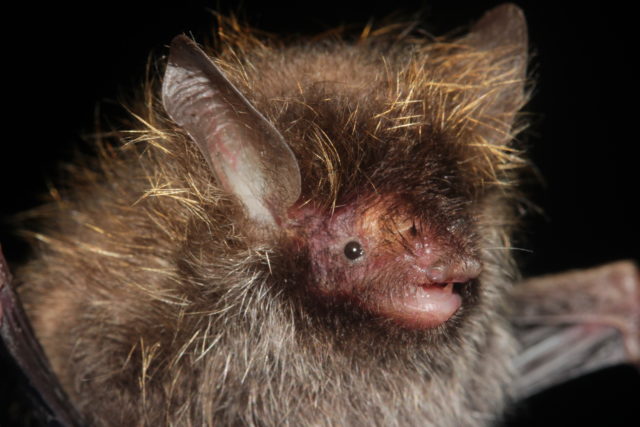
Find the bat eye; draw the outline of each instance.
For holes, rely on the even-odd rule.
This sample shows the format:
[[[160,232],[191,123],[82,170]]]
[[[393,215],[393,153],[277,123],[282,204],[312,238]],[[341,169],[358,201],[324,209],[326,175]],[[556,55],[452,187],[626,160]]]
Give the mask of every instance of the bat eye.
[[[355,241],[350,241],[345,245],[344,249],[344,253],[346,257],[350,260],[355,260],[363,256],[364,252],[362,247],[359,242]]]

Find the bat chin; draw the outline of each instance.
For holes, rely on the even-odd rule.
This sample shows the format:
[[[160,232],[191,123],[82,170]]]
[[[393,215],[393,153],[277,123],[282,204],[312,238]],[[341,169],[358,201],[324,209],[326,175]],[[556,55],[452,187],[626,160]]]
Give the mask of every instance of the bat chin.
[[[425,329],[438,327],[450,319],[458,310],[462,303],[462,297],[455,291],[454,283],[444,283],[442,284],[422,284],[415,286],[405,287],[404,292],[399,292],[386,296],[375,302],[375,306],[369,307],[372,311],[404,327],[412,329]]]

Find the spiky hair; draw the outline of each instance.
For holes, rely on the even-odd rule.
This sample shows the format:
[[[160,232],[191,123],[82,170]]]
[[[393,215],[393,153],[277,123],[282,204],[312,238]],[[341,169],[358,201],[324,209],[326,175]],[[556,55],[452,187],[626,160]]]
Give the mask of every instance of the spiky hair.
[[[394,348],[384,352],[377,364],[367,367],[361,352],[333,352],[342,339],[310,327],[313,322],[274,283],[274,278],[290,277],[277,266],[291,266],[280,249],[282,241],[256,243],[247,239],[242,206],[217,184],[201,152],[163,110],[156,78],[151,78],[145,87],[143,101],[130,107],[133,119],[128,130],[103,135],[97,160],[69,168],[71,183],[66,190],[51,190],[55,201],[38,212],[48,226],[32,234],[41,244],[38,255],[18,273],[24,285],[20,290],[39,337],[66,390],[89,421],[101,425],[137,422],[189,425],[232,424],[365,424],[373,414],[382,425],[404,425],[449,420],[451,425],[479,425],[501,405],[508,370],[504,366],[512,348],[498,310],[502,293],[515,274],[508,251],[485,251],[485,277],[493,284],[481,295],[496,311],[474,314],[469,330],[447,344],[447,364],[423,350],[406,356],[406,366],[389,365]],[[352,40],[335,32],[308,40],[288,42],[246,28],[233,19],[221,19],[214,42],[207,49],[227,77],[283,135],[299,163],[302,180],[301,206],[312,203],[327,211],[366,195],[399,194],[415,215],[445,223],[472,204],[482,247],[508,248],[511,217],[508,199],[513,196],[515,171],[524,164],[519,150],[509,143],[522,126],[513,124],[515,114],[525,101],[520,63],[512,60],[514,46],[500,44],[480,50],[472,38],[436,39],[406,31],[405,26],[369,27]],[[425,381],[431,377],[432,396],[423,396]],[[495,360],[483,361],[478,355],[489,349]],[[365,348],[372,349],[385,343],[371,342]]]

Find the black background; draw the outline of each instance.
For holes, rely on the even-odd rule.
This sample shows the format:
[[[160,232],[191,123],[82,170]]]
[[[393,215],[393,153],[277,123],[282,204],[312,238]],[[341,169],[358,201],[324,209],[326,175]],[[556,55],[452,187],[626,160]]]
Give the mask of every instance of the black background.
[[[11,235],[10,215],[37,205],[61,162],[71,159],[73,150],[82,144],[82,135],[93,131],[97,106],[104,115],[117,110],[119,101],[130,97],[142,79],[150,52],[161,56],[172,37],[182,32],[191,32],[201,41],[214,19],[208,10],[239,11],[255,26],[271,32],[311,34],[341,24],[365,23],[371,18],[381,18],[395,11],[413,12],[422,11],[426,28],[437,35],[471,22],[500,1],[384,1],[361,2],[333,1],[320,2],[244,1],[241,6],[229,1],[183,1],[171,7],[152,1],[125,2],[115,1],[68,6],[51,3],[41,5],[25,3],[3,10],[4,21],[14,29],[3,37],[3,132],[0,138],[0,237],[7,258],[18,261],[24,254],[24,247]],[[527,108],[533,120],[524,142],[542,178],[528,189],[532,200],[543,209],[543,214],[529,216],[519,246],[530,250],[519,255],[526,276],[591,266],[620,259],[640,260],[637,203],[639,166],[635,149],[638,145],[639,77],[634,62],[638,54],[635,15],[616,1],[595,6],[545,1],[518,1],[528,19],[536,85],[533,99]],[[630,368],[616,368],[570,383],[524,402],[507,425],[636,425],[640,406],[640,376]],[[5,371],[9,369],[0,365],[0,392],[6,393]]]

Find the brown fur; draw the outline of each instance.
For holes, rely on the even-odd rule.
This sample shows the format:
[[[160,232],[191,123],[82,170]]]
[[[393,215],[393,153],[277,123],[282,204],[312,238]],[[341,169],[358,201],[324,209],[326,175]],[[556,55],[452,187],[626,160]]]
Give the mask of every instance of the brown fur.
[[[518,98],[507,111],[493,111],[492,98],[511,70],[500,64],[503,52],[474,50],[463,39],[430,41],[389,29],[369,32],[353,42],[331,36],[291,45],[252,33],[232,20],[221,22],[213,54],[226,75],[281,132],[300,163],[303,187],[299,207],[311,203],[330,216],[333,209],[370,196],[399,193],[401,201],[389,210],[407,210],[436,230],[460,223],[469,242],[481,255],[484,267],[475,301],[449,323],[445,333],[415,333],[345,311],[344,307],[316,308],[293,288],[310,273],[305,253],[294,253],[285,238],[259,243],[250,240],[240,204],[216,184],[199,150],[162,110],[155,82],[147,85],[144,102],[132,109],[137,122],[112,141],[101,143],[97,161],[69,169],[72,182],[40,214],[45,228],[32,234],[39,242],[37,256],[20,270],[21,293],[37,333],[65,389],[90,425],[402,425],[475,426],[491,423],[504,405],[513,345],[502,318],[503,293],[517,275],[509,253],[515,172],[523,163],[510,141],[511,117],[525,101]]]

